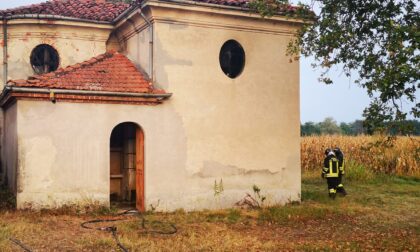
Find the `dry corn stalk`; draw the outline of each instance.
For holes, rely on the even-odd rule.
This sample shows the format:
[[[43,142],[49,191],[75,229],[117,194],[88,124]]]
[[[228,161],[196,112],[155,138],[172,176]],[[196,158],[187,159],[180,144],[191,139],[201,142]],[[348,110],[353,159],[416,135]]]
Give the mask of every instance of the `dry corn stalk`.
[[[302,170],[308,170],[319,169],[323,164],[324,154],[325,148],[330,148],[339,147],[344,152],[346,160],[360,164],[377,172],[381,172],[391,174],[403,175],[420,176],[420,137],[398,137],[390,142],[386,142],[387,136],[352,136],[326,135],[324,136],[314,136],[302,137],[301,142],[301,154]]]

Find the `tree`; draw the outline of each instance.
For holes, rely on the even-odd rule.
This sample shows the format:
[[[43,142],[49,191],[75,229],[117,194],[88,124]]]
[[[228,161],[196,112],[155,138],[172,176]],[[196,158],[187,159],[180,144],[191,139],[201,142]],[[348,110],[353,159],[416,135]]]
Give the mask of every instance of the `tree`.
[[[407,120],[405,121],[397,122],[393,122],[388,125],[388,133],[392,135],[420,135],[420,122],[415,120]]]
[[[358,75],[355,83],[365,88],[372,99],[371,104],[363,111],[368,132],[372,132],[379,127],[384,127],[389,121],[404,121],[408,115],[402,104],[409,102],[409,114],[416,118],[420,118],[420,104],[416,100],[416,92],[420,87],[420,16],[419,7],[414,0],[322,0],[312,0],[312,4],[317,3],[320,7],[320,12],[317,18],[312,16],[308,5],[299,5],[295,11],[290,11],[289,15],[308,21],[298,33],[295,40],[289,46],[289,54],[301,52],[304,56],[314,56],[316,62],[313,67],[324,69],[319,80],[329,85],[333,82],[328,76],[329,69],[339,66],[347,76]],[[251,0],[250,7],[265,16],[269,16],[285,9],[288,4],[288,0]]]
[[[326,134],[331,134],[354,135],[368,134],[367,130],[364,126],[364,121],[360,120],[356,120],[353,122],[348,123],[342,122],[338,127],[336,122],[333,118],[329,117],[322,122],[317,123],[311,122],[307,122],[301,125],[301,136],[306,136]],[[416,120],[403,120],[405,121],[391,122],[386,127],[386,131],[382,132],[392,136],[399,135],[420,136],[420,121]]]
[[[321,134],[321,132],[318,124],[316,124],[313,122],[307,122],[302,125],[301,126],[301,134],[302,136],[319,135]]]
[[[335,134],[341,134],[341,130],[336,121],[331,117],[328,117],[324,119],[324,121],[319,123],[319,126],[321,134],[326,134],[330,135]]]
[[[360,120],[356,120],[350,124],[352,135],[355,135],[366,134],[367,132],[366,128],[364,127],[365,123],[364,121]]]
[[[351,124],[348,124],[344,122],[340,123],[340,127],[339,125],[341,131],[343,135],[353,135],[352,128],[351,129]]]

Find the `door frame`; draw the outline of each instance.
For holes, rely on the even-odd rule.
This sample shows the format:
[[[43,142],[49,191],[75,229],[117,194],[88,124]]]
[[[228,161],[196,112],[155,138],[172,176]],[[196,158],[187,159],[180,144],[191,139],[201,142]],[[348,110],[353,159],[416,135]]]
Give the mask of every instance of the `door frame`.
[[[139,125],[136,124],[136,179],[136,207],[139,212],[144,212],[145,210],[145,191],[144,184],[145,178],[144,180],[145,174],[144,163],[144,133],[142,129]]]

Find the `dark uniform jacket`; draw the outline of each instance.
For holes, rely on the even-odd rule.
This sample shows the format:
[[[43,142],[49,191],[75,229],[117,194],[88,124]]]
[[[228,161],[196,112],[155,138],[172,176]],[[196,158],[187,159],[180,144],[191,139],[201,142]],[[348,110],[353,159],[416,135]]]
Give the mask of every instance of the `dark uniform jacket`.
[[[339,177],[340,169],[340,163],[338,159],[334,156],[330,155],[332,156],[327,156],[324,160],[324,166],[322,172],[325,178],[335,178]]]

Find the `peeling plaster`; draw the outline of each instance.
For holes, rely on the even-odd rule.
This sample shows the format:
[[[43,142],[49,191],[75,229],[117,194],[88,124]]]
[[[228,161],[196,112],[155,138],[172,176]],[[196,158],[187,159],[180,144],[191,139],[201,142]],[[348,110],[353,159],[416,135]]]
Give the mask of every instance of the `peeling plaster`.
[[[202,169],[197,173],[193,174],[193,176],[204,178],[211,177],[224,177],[228,176],[247,175],[252,175],[256,174],[265,175],[275,175],[279,173],[277,172],[273,172],[268,169],[256,170],[249,170],[232,165],[228,165],[222,164],[216,161],[205,161],[204,160]]]
[[[20,170],[25,171],[25,176],[20,178],[24,179],[22,182],[24,187],[31,191],[48,190],[52,183],[54,179],[51,175],[51,172],[56,164],[57,149],[50,137],[35,137],[28,140],[26,144],[25,149],[19,152],[26,157],[21,159]],[[38,167],[38,169],[25,169],[24,165],[25,166],[32,167]],[[25,160],[25,162],[21,161]]]

